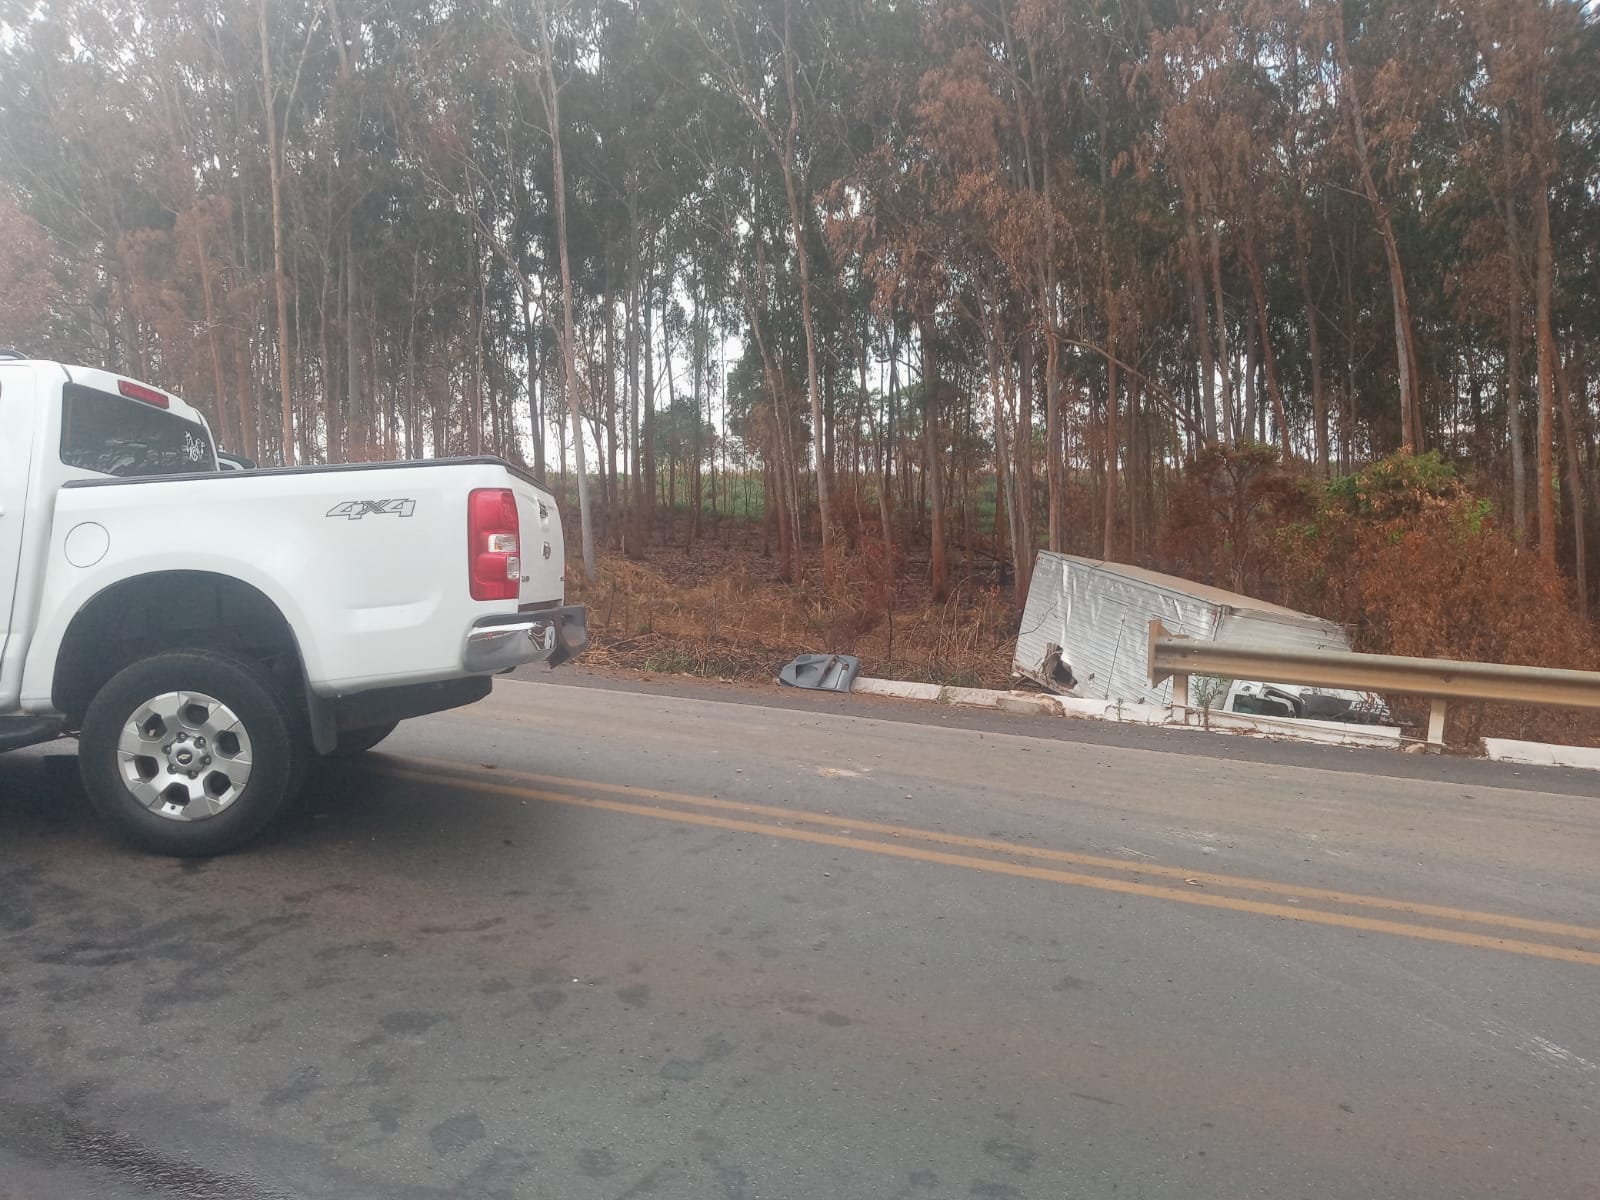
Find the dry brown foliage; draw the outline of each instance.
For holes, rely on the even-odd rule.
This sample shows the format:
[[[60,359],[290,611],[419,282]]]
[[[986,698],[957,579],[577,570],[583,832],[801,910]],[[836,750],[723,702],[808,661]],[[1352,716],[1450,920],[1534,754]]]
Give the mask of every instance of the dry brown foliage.
[[[1578,669],[1600,669],[1600,650],[1593,632],[1574,612],[1567,582],[1498,523],[1491,509],[1433,455],[1389,458],[1329,487],[1314,521],[1282,528],[1273,572],[1280,582],[1277,599],[1348,624],[1357,650],[1375,653]],[[1600,718],[1563,710],[1504,706],[1454,705],[1447,737],[1455,743],[1470,743],[1483,735],[1600,743]],[[1426,712],[1425,703],[1414,701],[1406,707],[1413,714]]]
[[[771,680],[788,660],[806,651],[858,654],[864,674],[966,686],[1008,686],[1015,611],[998,589],[964,585],[944,604],[913,600],[894,605],[881,542],[868,538],[853,550],[840,552],[840,567],[830,590],[817,572],[795,588],[763,573],[772,566],[755,555],[718,557],[721,568],[694,581],[683,579],[682,562],[675,557],[650,566],[612,556],[601,563],[596,584],[574,588],[573,598],[590,606],[592,646],[585,659],[600,665],[737,680]]]
[[[48,331],[51,302],[58,286],[51,269],[53,248],[45,229],[21,210],[10,196],[0,190],[0,347],[12,347],[35,352],[43,352]]]

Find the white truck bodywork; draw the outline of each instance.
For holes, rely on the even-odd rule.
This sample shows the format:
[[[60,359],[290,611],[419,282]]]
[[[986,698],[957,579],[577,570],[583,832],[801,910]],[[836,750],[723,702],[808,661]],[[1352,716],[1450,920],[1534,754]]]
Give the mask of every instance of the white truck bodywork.
[[[221,470],[205,418],[174,395],[95,369],[0,356],[0,750],[34,740],[2,729],[34,717],[73,733],[113,656],[223,641],[229,653],[255,654],[281,676],[290,657],[313,745],[326,753],[340,730],[453,706],[487,691],[486,677],[526,662],[566,659],[588,644],[583,610],[563,605],[563,531],[554,498],[532,476],[493,458],[254,470]],[[474,492],[515,497],[515,530],[495,541],[505,598],[476,599],[469,510]]]

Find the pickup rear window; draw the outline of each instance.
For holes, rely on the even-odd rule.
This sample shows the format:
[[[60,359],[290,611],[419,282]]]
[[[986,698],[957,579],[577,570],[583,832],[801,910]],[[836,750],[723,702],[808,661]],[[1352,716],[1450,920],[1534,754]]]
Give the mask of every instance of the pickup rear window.
[[[64,407],[60,457],[65,465],[117,477],[154,476],[211,471],[216,469],[215,451],[203,425],[139,401],[69,382],[63,386]]]

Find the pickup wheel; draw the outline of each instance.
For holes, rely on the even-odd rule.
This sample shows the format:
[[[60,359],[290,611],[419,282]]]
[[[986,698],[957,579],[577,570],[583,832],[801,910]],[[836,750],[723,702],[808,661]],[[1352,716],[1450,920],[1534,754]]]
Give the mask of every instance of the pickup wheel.
[[[333,755],[339,757],[354,757],[372,749],[392,733],[398,727],[398,720],[359,729],[339,731]]]
[[[184,857],[208,856],[234,849],[258,833],[280,812],[303,773],[306,750],[291,712],[264,671],[251,662],[214,651],[167,652],[134,663],[115,675],[97,694],[84,717],[80,737],[80,770],[91,804],[125,838],[145,850]]]

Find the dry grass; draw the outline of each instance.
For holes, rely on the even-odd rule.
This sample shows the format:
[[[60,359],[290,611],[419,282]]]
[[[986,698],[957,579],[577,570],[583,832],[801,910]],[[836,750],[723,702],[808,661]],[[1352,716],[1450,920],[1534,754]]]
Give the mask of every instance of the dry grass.
[[[865,554],[847,557],[831,590],[812,577],[796,588],[758,573],[764,561],[753,555],[741,563],[722,556],[719,571],[686,586],[679,561],[645,565],[614,556],[601,562],[596,583],[573,588],[573,599],[589,605],[593,645],[585,657],[596,664],[667,673],[683,673],[730,680],[771,680],[793,656],[811,651],[858,654],[865,674],[965,686],[1008,686],[1016,612],[1000,590],[967,585],[941,605],[928,602],[888,603],[880,565]],[[568,579],[581,579],[581,570],[573,568]]]

